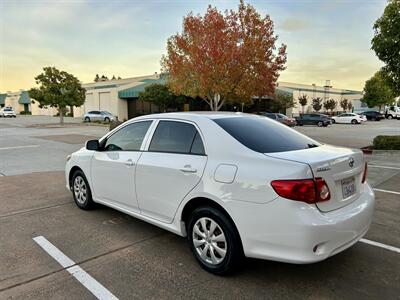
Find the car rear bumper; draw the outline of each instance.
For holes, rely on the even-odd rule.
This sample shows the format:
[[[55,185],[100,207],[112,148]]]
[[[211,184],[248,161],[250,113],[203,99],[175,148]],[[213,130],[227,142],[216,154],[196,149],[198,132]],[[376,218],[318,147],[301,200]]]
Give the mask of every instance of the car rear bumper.
[[[231,203],[232,216],[238,228],[242,240],[245,256],[293,263],[311,263],[323,260],[346,249],[358,241],[368,231],[372,218],[375,198],[372,189],[366,183],[363,187],[364,190],[358,199],[345,207],[323,214],[316,206],[289,200],[280,197],[268,204],[258,205],[246,203]]]

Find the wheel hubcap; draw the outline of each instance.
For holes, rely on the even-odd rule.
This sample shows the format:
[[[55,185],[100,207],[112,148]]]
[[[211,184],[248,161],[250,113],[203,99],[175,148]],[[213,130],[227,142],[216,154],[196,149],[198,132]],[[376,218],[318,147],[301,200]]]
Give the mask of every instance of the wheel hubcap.
[[[77,202],[84,205],[87,199],[87,189],[86,184],[84,180],[81,176],[76,176],[74,182],[74,194],[77,201]]]
[[[192,237],[193,244],[199,256],[203,261],[208,263],[214,265],[221,263],[225,257],[227,252],[227,244],[225,235],[220,226],[213,220],[209,218],[203,217],[198,220],[195,224],[193,228],[193,232]]]

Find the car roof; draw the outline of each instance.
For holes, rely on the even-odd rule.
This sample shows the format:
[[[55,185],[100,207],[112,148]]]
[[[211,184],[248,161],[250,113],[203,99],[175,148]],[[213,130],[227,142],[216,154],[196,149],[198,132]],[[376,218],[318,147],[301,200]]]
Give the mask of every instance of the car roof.
[[[230,112],[220,111],[216,112],[206,111],[198,111],[194,112],[179,112],[167,113],[151,114],[134,118],[137,119],[161,119],[159,118],[168,119],[181,119],[186,120],[207,119],[211,119],[232,118],[249,117],[256,118],[265,117],[259,115],[243,113],[239,112]]]

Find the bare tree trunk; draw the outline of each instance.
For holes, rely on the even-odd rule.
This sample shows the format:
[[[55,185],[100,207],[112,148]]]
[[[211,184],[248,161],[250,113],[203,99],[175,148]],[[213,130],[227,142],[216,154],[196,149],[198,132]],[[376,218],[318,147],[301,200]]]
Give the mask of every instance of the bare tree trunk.
[[[64,109],[63,107],[59,107],[60,122],[60,124],[63,124],[64,122]]]

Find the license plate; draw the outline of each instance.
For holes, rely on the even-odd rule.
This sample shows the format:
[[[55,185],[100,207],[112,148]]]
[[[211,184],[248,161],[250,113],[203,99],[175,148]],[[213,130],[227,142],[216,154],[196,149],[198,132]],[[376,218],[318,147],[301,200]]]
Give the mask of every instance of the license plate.
[[[341,182],[343,199],[345,199],[353,195],[356,191],[355,181],[354,177],[350,177],[350,178],[343,179]]]

